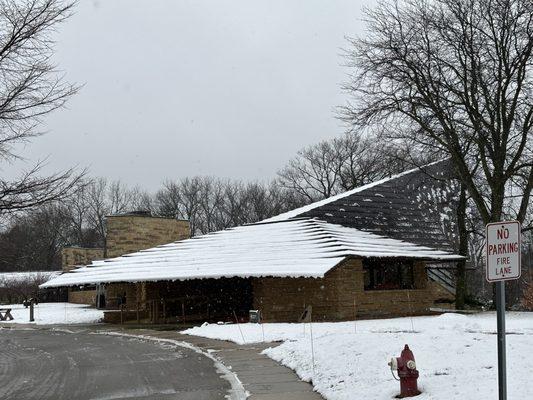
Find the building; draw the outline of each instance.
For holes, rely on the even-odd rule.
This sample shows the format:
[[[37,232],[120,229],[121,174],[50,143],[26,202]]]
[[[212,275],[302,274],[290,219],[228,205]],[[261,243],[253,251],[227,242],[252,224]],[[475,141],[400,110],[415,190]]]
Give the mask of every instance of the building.
[[[150,212],[139,211],[106,216],[106,239],[105,248],[87,248],[75,246],[62,248],[62,272],[69,272],[102,259],[119,256],[178,240],[190,238],[190,229],[188,221],[152,216]],[[68,292],[68,301],[73,303],[97,305],[105,309],[105,299],[115,300],[118,295],[111,287],[109,295],[106,286],[95,283],[87,285],[70,285]],[[99,299],[103,299],[103,303],[99,304]]]
[[[441,221],[437,193],[447,190],[436,177],[445,178],[445,163],[436,163],[423,170],[415,169],[347,192],[255,224],[246,225],[155,247],[118,257],[97,261],[47,282],[43,287],[104,284],[116,293],[121,293],[125,302],[119,317],[123,319],[148,319],[154,322],[245,319],[250,309],[260,309],[265,321],[296,321],[307,306],[312,306],[313,320],[330,321],[394,316],[427,314],[435,304],[453,301],[453,289],[440,277],[447,274],[442,266],[464,259],[454,253]],[[105,319],[117,321],[118,313],[107,313]]]

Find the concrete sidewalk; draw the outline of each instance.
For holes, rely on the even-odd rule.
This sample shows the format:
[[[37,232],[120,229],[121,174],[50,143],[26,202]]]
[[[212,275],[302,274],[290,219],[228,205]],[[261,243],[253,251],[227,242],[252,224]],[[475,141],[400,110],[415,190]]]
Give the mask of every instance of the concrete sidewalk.
[[[143,335],[164,339],[168,339],[186,342],[212,354],[235,373],[245,388],[250,394],[249,400],[324,400],[321,395],[313,391],[312,385],[306,382],[302,382],[292,370],[279,364],[261,353],[264,349],[279,345],[275,343],[261,343],[246,345],[240,345],[230,342],[180,334],[175,331],[161,331],[146,329],[124,329],[123,333]],[[121,329],[111,329],[116,331]]]

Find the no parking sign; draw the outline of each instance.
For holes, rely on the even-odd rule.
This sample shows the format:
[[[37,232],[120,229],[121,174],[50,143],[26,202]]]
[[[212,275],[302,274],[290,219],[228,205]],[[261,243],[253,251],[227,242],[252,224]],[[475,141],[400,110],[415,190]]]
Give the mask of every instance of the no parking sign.
[[[502,221],[486,225],[486,279],[490,282],[495,282],[496,290],[497,326],[498,368],[498,382],[499,400],[507,400],[506,359],[505,307],[505,281],[519,278],[521,274],[521,229],[520,222],[516,221]]]
[[[486,247],[486,279],[490,282],[518,279],[521,274],[521,229],[519,221],[506,221],[502,222],[492,223],[486,226],[486,238],[487,242]]]

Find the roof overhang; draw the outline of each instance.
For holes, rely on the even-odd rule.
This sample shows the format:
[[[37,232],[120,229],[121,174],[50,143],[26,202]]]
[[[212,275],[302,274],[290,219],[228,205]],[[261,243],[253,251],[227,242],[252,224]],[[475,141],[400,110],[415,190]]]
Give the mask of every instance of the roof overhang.
[[[321,278],[330,270],[349,257],[363,258],[368,257],[397,258],[407,258],[435,263],[459,261],[464,257],[447,252],[413,244],[314,219],[300,219],[269,223],[261,223],[242,226],[164,245],[119,257],[94,262],[90,265],[63,274],[45,283],[41,287],[75,286],[101,283],[169,281],[201,279],[278,277]]]

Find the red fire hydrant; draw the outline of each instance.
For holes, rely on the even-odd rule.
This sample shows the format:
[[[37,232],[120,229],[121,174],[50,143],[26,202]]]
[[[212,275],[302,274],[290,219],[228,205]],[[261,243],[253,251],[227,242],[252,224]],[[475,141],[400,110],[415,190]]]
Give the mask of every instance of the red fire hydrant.
[[[400,381],[401,392],[398,398],[410,397],[419,395],[420,393],[417,386],[417,380],[419,376],[419,372],[416,368],[415,358],[412,352],[406,344],[399,358],[394,357],[388,364],[390,366],[394,377],[394,370],[397,370],[399,378],[394,378]]]

